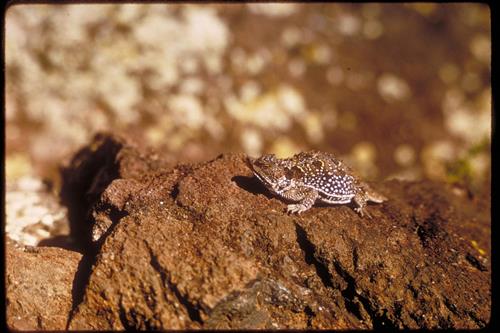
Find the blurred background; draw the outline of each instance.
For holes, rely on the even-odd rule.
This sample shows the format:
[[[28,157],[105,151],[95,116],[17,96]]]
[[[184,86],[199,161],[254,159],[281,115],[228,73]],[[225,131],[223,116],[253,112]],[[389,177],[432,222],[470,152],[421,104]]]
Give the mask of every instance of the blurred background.
[[[358,170],[367,179],[429,179],[464,184],[478,193],[490,187],[491,89],[491,40],[489,8],[483,4],[344,4],[255,4],[234,4],[16,5],[7,9],[5,23],[5,89],[7,208],[9,216],[19,215],[19,200],[13,194],[37,191],[45,183],[58,184],[58,167],[100,130],[125,132],[140,142],[184,162],[208,160],[223,152],[244,152],[253,156],[271,152],[283,157],[308,149],[318,149],[335,153]]]

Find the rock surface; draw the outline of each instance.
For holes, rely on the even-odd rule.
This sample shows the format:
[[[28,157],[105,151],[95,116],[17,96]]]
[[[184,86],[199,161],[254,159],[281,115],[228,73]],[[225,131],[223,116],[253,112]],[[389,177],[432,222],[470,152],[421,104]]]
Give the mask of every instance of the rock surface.
[[[7,238],[6,243],[6,286],[7,324],[10,329],[21,330],[65,330],[73,302],[72,295],[73,280],[82,256],[78,253],[59,248],[23,246]]]
[[[482,328],[490,321],[491,285],[489,200],[475,198],[462,189],[436,183],[391,181],[372,185],[390,199],[385,203],[367,207],[373,219],[361,218],[348,206],[319,206],[299,216],[285,214],[285,204],[271,195],[252,176],[244,161],[244,155],[224,155],[203,164],[175,166],[157,155],[140,153],[134,146],[120,138],[101,135],[87,148],[82,150],[65,170],[65,189],[62,194],[69,206],[73,224],[78,223],[86,245],[91,248],[84,257],[87,266],[79,270],[89,274],[75,286],[76,302],[69,325],[70,329],[95,329],[274,328],[311,328],[356,329],[388,327],[405,328]]]

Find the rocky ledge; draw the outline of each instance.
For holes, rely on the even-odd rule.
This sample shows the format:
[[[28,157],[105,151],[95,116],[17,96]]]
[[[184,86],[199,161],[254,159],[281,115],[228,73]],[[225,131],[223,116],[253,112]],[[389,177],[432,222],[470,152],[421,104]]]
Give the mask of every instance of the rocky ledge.
[[[25,246],[6,238],[5,248],[6,252],[6,269],[5,273],[6,287],[7,323],[10,328],[16,330],[61,330],[66,327],[72,307],[72,286],[82,255],[76,252],[54,247],[41,247]]]
[[[252,175],[242,154],[222,155],[206,163],[178,165],[152,151],[146,151],[123,138],[101,134],[87,147],[78,152],[63,172],[62,199],[69,209],[73,238],[79,239],[83,255],[72,283],[71,308],[65,328],[82,330],[219,328],[363,329],[368,328],[479,328],[489,324],[491,308],[490,215],[489,198],[478,198],[461,188],[439,183],[390,181],[372,185],[390,199],[385,203],[366,207],[372,218],[362,218],[347,205],[314,207],[301,215],[287,215],[284,203],[270,194]],[[77,270],[75,262],[67,267],[68,273]]]

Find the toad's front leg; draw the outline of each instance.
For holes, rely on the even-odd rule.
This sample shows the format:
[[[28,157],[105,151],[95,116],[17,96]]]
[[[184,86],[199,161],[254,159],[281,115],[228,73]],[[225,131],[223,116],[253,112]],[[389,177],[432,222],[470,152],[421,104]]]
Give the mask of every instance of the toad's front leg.
[[[299,214],[309,209],[313,206],[315,202],[318,197],[318,192],[311,188],[303,186],[304,187],[297,187],[288,190],[281,194],[286,198],[286,199],[299,202],[295,204],[291,204],[287,206],[287,213],[295,213]]]
[[[361,217],[364,217],[365,215],[369,218],[371,218],[371,216],[365,209],[367,200],[366,196],[362,193],[357,193],[353,200],[357,207],[354,208],[354,211],[358,213]]]

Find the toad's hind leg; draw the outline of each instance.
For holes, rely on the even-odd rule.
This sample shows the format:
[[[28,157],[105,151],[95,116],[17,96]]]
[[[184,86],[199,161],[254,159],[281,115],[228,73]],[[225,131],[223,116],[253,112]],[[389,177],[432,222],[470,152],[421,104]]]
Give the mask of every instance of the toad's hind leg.
[[[283,196],[290,200],[297,201],[299,202],[295,204],[291,204],[287,206],[287,213],[295,213],[299,214],[309,209],[313,206],[315,202],[318,197],[318,193],[316,190],[306,187],[299,187],[297,188],[291,189],[282,194]]]
[[[362,218],[366,214],[371,219],[371,215],[363,209],[366,207],[368,201],[376,203],[381,203],[389,199],[383,195],[379,193],[374,191],[368,184],[364,184],[358,192],[353,199],[354,203],[359,207],[353,208]]]
[[[365,201],[368,201],[376,203],[381,203],[388,200],[388,198],[382,194],[375,191],[367,184],[364,184],[362,187],[364,194]]]

